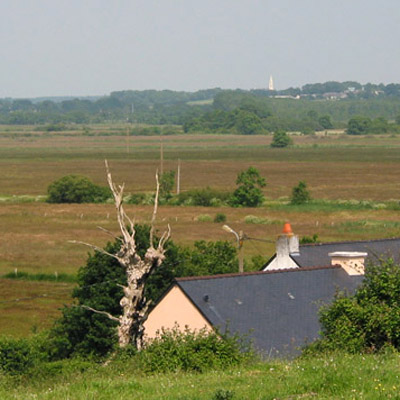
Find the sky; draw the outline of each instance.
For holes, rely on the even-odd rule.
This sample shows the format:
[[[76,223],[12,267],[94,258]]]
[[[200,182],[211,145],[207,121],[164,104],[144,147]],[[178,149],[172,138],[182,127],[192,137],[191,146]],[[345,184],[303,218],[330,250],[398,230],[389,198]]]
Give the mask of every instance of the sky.
[[[276,89],[301,86],[307,83],[354,80],[363,83],[400,83],[400,5],[399,0],[155,0],[1,0],[0,5],[0,97],[25,98],[47,96],[67,96],[106,95],[113,91],[124,90],[166,89],[192,91],[214,87],[251,89],[268,87],[269,75],[273,76]]]

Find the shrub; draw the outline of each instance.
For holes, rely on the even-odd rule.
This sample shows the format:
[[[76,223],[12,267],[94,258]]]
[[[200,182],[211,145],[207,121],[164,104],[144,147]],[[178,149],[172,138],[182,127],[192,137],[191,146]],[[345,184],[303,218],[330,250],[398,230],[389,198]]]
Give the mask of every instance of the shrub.
[[[77,175],[67,175],[49,185],[47,202],[52,203],[84,203],[103,202],[111,196],[110,190],[106,187],[101,187],[95,184],[85,177]]]
[[[291,200],[291,204],[296,205],[304,204],[310,201],[311,197],[309,191],[307,190],[307,186],[306,182],[302,181],[300,181],[297,186],[293,187],[292,191]]]
[[[300,240],[300,244],[306,244],[315,243],[319,243],[318,235],[316,234],[312,235],[314,236],[303,236]]]
[[[253,215],[248,215],[244,218],[244,222],[250,224],[267,224],[268,222],[268,220],[264,218],[255,216]]]
[[[281,225],[285,222],[284,221],[278,220],[272,220],[265,218],[260,217],[252,215],[248,215],[244,217],[244,222],[248,224],[263,224],[268,225],[266,224],[277,225]]]
[[[287,147],[293,143],[292,139],[291,139],[285,131],[281,130],[277,130],[273,135],[273,139],[270,145],[273,148],[282,148]]]
[[[154,193],[133,193],[135,194],[131,194],[126,198],[125,202],[126,204],[145,205],[149,205],[154,204]]]
[[[352,352],[375,352],[390,346],[400,351],[400,269],[391,258],[374,265],[367,266],[363,282],[354,295],[350,296],[339,294],[331,305],[322,308],[320,312],[320,319],[322,326],[322,341],[317,344],[315,348],[342,349]]]
[[[211,222],[212,220],[211,216],[207,214],[203,214],[199,215],[197,218],[196,217],[197,221],[202,222]]]
[[[227,218],[225,214],[221,213],[217,213],[214,218],[214,222],[217,223],[221,223],[226,222]]]
[[[47,352],[44,346],[48,340],[42,336],[35,336],[29,339],[20,339],[4,338],[0,339],[0,372],[12,375],[22,374],[27,372],[37,364],[46,360],[47,358]]]
[[[173,189],[175,182],[175,171],[171,170],[163,173],[160,177],[160,189],[159,194],[161,202],[164,201],[168,201],[172,196],[171,192]]]
[[[247,339],[236,336],[221,335],[215,332],[208,332],[204,329],[197,332],[191,331],[187,328],[184,332],[179,331],[178,326],[171,330],[162,330],[157,337],[147,344],[144,349],[138,355],[138,361],[142,371],[149,373],[157,373],[171,371],[184,371],[203,372],[207,370],[219,369],[241,364],[254,358],[254,353]]]
[[[201,206],[207,207],[220,205],[228,200],[230,194],[225,192],[220,192],[214,189],[208,187],[203,189],[196,189],[180,193],[178,196],[178,204]],[[216,201],[219,200],[219,202]]]

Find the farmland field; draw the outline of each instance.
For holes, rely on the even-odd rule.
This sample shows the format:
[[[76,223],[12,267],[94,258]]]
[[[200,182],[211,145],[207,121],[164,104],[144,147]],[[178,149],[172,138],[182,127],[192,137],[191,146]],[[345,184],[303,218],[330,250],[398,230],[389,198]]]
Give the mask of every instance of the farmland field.
[[[160,230],[170,223],[174,242],[191,246],[195,240],[232,240],[233,236],[222,231],[221,224],[200,221],[205,213],[213,219],[217,212],[227,215],[227,223],[235,229],[242,230],[250,237],[269,241],[247,241],[244,247],[246,260],[255,255],[271,256],[274,251],[274,241],[284,222],[289,220],[298,236],[317,234],[322,241],[378,238],[400,236],[400,213],[397,206],[400,198],[400,137],[388,136],[351,137],[341,134],[312,136],[294,136],[295,145],[288,149],[269,149],[271,136],[204,135],[179,135],[163,137],[164,171],[177,168],[177,160],[181,159],[181,189],[185,190],[209,186],[224,191],[234,191],[237,173],[254,165],[267,180],[264,192],[267,197],[266,205],[257,209],[220,207],[213,208],[160,206],[157,225]],[[126,137],[121,126],[105,126],[91,127],[92,136],[84,135],[80,126],[74,131],[47,133],[37,132],[31,127],[0,127],[0,275],[15,271],[75,274],[80,265],[84,264],[88,249],[68,242],[72,240],[80,240],[103,246],[109,238],[96,227],[101,226],[117,233],[113,204],[48,204],[44,202],[48,184],[63,176],[72,173],[85,175],[98,184],[105,185],[104,159],[108,158],[115,182],[126,182],[126,193],[153,191],[155,170],[160,167],[159,157],[160,137]],[[325,202],[311,207],[290,207],[285,205],[292,188],[301,180],[306,180],[313,198]],[[128,205],[125,209],[140,222],[149,222],[151,215],[152,207]],[[0,301],[13,300],[17,295],[21,281],[0,281],[8,290],[1,290]],[[54,310],[62,303],[68,302],[68,296],[62,295],[48,306]],[[265,223],[259,224],[245,223],[245,217],[253,214]],[[355,207],[360,200],[370,201],[371,207]],[[19,331],[28,332],[29,321]]]

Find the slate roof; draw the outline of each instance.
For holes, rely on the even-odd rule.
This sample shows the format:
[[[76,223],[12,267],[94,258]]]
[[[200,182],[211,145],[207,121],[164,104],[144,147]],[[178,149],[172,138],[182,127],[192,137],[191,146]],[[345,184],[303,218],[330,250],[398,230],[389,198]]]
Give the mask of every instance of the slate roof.
[[[251,273],[176,279],[177,284],[190,300],[213,326],[219,327],[223,332],[227,325],[230,332],[244,335],[249,333],[257,350],[267,356],[277,356],[295,354],[300,346],[317,338],[320,330],[318,318],[318,311],[321,305],[330,303],[338,289],[353,293],[355,288],[362,282],[363,276],[349,276],[340,266],[328,266],[330,267],[307,268]]]
[[[383,256],[385,258],[390,257],[394,258],[396,262],[400,262],[400,238],[393,238],[391,239],[387,239],[358,241],[336,242],[301,245],[299,255],[291,255],[291,258],[301,267],[305,267],[325,265],[330,265],[331,261],[328,255],[330,252],[343,251],[368,252],[366,263],[373,262]]]

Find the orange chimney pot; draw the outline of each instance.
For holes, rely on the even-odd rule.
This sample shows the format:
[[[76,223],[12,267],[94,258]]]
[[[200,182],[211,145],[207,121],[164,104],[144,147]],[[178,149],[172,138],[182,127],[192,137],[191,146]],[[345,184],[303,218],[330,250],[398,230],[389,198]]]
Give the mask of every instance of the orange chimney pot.
[[[293,235],[292,226],[291,228],[290,222],[289,224],[288,222],[284,224],[283,230],[283,234],[289,235]]]

